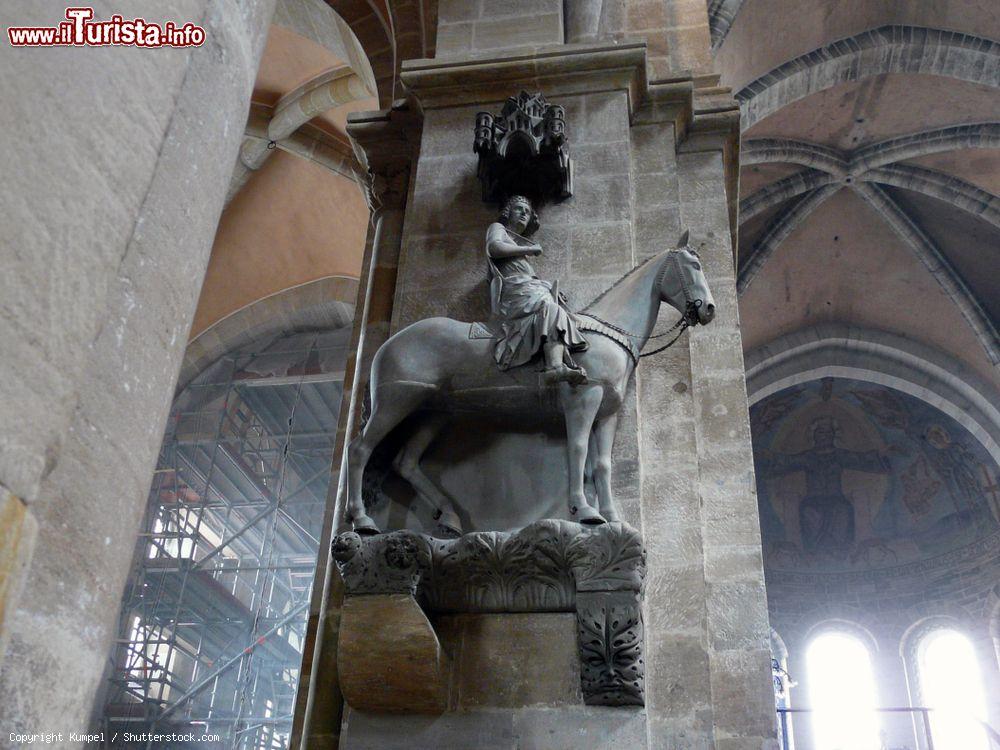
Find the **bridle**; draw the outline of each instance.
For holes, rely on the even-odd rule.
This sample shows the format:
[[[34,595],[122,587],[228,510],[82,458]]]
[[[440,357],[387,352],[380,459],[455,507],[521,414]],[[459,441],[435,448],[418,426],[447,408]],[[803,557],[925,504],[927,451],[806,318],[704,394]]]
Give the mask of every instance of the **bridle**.
[[[666,350],[679,340],[685,330],[698,324],[699,317],[698,312],[704,301],[693,299],[680,262],[680,249],[671,251],[668,255],[668,259],[672,260],[676,270],[685,304],[685,308],[681,318],[665,331],[658,334],[651,334],[647,339],[661,338],[670,334],[679,328],[676,335],[666,344],[654,350],[639,354],[640,358],[651,356]],[[588,312],[581,313],[588,316],[618,333],[624,336],[635,339],[642,339],[641,335],[623,329]],[[655,281],[657,289],[661,287],[667,268],[667,263],[663,263]],[[693,250],[689,250],[696,258],[697,254]]]

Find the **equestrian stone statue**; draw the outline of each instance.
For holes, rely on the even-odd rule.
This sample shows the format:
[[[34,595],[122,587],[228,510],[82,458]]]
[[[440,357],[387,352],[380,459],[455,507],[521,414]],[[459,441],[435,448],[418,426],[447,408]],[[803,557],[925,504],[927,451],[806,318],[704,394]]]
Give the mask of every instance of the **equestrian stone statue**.
[[[463,531],[454,503],[422,470],[420,460],[442,429],[456,416],[525,417],[559,420],[566,430],[569,518],[592,525],[619,520],[611,489],[611,458],[615,431],[627,384],[656,322],[661,302],[666,302],[682,314],[674,329],[708,323],[714,318],[714,302],[696,252],[688,246],[686,232],[678,248],[665,250],[635,267],[580,312],[573,315],[553,285],[538,278],[526,258],[543,252],[529,237],[539,224],[529,200],[514,196],[503,207],[499,221],[490,225],[486,235],[487,265],[493,314],[492,335],[471,335],[483,325],[438,317],[418,321],[395,333],[380,348],[373,359],[370,379],[371,413],[360,433],[351,442],[347,450],[345,516],[359,534],[379,533],[361,495],[365,468],[374,450],[399,426],[409,431],[392,467],[435,509],[439,534],[457,536]],[[592,480],[598,507],[592,507],[584,491],[585,474]],[[535,362],[540,349],[545,365],[540,377]]]

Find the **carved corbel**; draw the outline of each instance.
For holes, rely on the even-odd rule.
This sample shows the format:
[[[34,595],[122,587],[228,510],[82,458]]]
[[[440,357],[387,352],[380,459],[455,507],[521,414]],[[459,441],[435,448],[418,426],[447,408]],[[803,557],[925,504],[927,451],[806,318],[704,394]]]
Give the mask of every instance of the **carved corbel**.
[[[644,705],[643,629],[640,597],[646,566],[640,533],[623,522],[590,527],[564,520],[542,520],[515,532],[474,532],[457,539],[439,539],[410,531],[399,531],[365,538],[351,531],[336,537],[332,553],[344,580],[346,594],[341,655],[359,684],[343,690],[351,706],[400,711],[401,695],[413,702],[412,687],[390,674],[382,678],[398,688],[392,694],[380,683],[376,707],[372,702],[370,666],[358,644],[365,643],[382,658],[400,660],[401,638],[413,639],[421,655],[406,657],[420,663],[421,679],[431,687],[430,697],[421,698],[425,707],[437,699],[444,660],[429,622],[416,616],[417,609],[439,613],[576,612],[583,698],[588,705]],[[364,613],[373,608],[383,619]]]
[[[338,535],[333,544],[333,556],[344,582],[345,594],[338,637],[338,676],[341,690],[349,705],[360,710],[412,713],[440,713],[446,709],[449,663],[431,623],[415,598],[422,574],[429,568],[430,554],[426,537],[407,531],[398,531],[369,542],[353,532]]]
[[[392,109],[373,112],[349,114],[347,130],[354,144],[354,150],[367,175],[365,186],[370,209],[374,212],[381,208],[402,208],[405,204],[408,191],[411,166],[418,152],[422,127],[420,116],[411,110],[405,102],[399,102]]]
[[[581,671],[581,685],[585,703],[589,705],[621,706],[626,705],[644,705],[644,633],[639,592],[627,591],[581,592],[577,594],[577,618]]]

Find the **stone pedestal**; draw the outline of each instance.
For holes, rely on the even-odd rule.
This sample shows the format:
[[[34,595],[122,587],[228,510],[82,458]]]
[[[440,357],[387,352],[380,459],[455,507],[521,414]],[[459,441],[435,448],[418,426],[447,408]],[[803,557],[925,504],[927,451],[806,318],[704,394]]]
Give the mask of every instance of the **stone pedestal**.
[[[437,314],[469,321],[488,317],[482,231],[496,216],[496,206],[483,204],[472,140],[477,111],[493,112],[518,91],[540,92],[563,108],[574,169],[573,198],[543,207],[537,240],[546,250],[535,266],[542,278],[555,279],[578,310],[636,265],[675,244],[686,228],[703,261],[719,312],[711,327],[694,329],[664,354],[642,361],[628,392],[614,445],[613,484],[624,521],[639,530],[646,545],[648,568],[642,602],[644,706],[587,706],[586,675],[564,650],[582,642],[581,623],[629,622],[628,602],[605,593],[600,600],[577,588],[572,615],[562,607],[525,609],[509,601],[494,609],[447,615],[431,606],[429,618],[451,665],[448,706],[441,714],[400,716],[348,708],[342,726],[340,747],[633,747],[732,750],[770,748],[775,737],[767,620],[734,275],[731,221],[734,202],[738,109],[713,77],[684,75],[647,82],[647,49],[643,42],[511,47],[495,54],[439,41],[439,59],[403,62],[402,80],[423,116],[419,155],[407,195],[389,332]],[[456,427],[425,457],[426,472],[453,497],[473,494],[496,514],[472,520],[475,533],[511,529],[503,514],[511,502],[534,502],[539,518],[567,518],[560,488],[538,482],[539,472],[565,476],[565,441],[558,433],[528,432],[498,444],[481,433],[469,438]],[[471,449],[499,452],[494,476],[466,458]],[[389,528],[419,528],[421,522],[403,509],[387,518]],[[668,328],[677,314],[664,310],[658,330]],[[526,631],[534,634],[531,649],[521,642]]]

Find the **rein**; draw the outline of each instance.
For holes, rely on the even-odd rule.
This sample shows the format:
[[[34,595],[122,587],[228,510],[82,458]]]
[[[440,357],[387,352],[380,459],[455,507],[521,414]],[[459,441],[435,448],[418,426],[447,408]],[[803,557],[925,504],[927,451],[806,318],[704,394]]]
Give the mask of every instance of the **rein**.
[[[700,301],[690,301],[687,305],[687,309],[684,315],[672,326],[661,334],[650,335],[647,339],[660,338],[668,335],[679,328],[678,333],[666,344],[654,350],[639,354],[640,358],[651,356],[670,348],[692,324],[687,321],[690,314],[697,316],[697,311],[700,306]],[[639,340],[642,336],[623,329],[590,313],[583,312],[577,314],[586,316],[593,319],[624,336]]]
[[[673,260],[677,270],[682,292],[685,299],[685,310],[681,318],[672,326],[663,333],[650,335],[648,339],[660,338],[668,335],[679,328],[677,334],[666,344],[652,351],[638,354],[640,358],[651,356],[666,350],[679,340],[680,336],[690,327],[696,324],[698,319],[698,311],[702,304],[702,300],[692,300],[684,275],[681,271],[679,258],[675,250],[667,257]],[[641,335],[626,330],[599,317],[588,312],[582,312],[577,314],[588,316],[621,335],[634,339],[642,339]],[[657,276],[656,287],[660,287],[668,265],[664,263]]]

